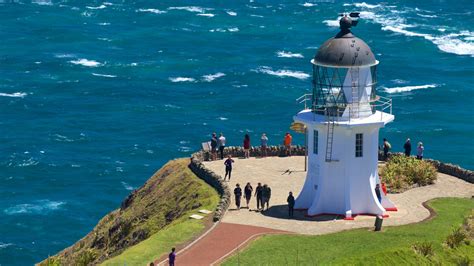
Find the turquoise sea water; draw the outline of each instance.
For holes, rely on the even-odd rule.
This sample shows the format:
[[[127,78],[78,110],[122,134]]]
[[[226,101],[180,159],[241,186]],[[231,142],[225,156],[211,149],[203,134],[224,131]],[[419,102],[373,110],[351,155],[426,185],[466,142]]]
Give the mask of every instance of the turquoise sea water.
[[[187,156],[209,138],[211,132],[224,132],[230,145],[239,145],[246,131],[255,139],[266,131],[271,144],[279,144],[294,115],[302,108],[294,100],[311,89],[311,59],[322,42],[337,33],[337,13],[345,11],[362,11],[362,19],[353,32],[369,44],[380,63],[378,70],[379,94],[393,98],[395,121],[380,133],[389,139],[394,149],[400,151],[406,138],[425,143],[425,156],[459,164],[465,168],[474,169],[472,140],[473,134],[474,26],[473,1],[395,1],[391,3],[326,1],[110,1],[0,1],[0,265],[21,265],[37,262],[70,245],[90,231],[101,217],[118,206],[130,191],[138,187],[169,159]],[[297,136],[296,142],[302,143],[302,136]]]

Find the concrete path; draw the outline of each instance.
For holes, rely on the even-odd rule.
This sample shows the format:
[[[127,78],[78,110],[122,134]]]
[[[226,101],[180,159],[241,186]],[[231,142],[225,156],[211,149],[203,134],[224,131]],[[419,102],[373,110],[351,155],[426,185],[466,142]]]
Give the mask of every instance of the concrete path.
[[[372,227],[374,223],[374,218],[369,216],[358,216],[354,221],[348,221],[332,216],[321,216],[313,218],[306,217],[304,212],[295,212],[295,219],[287,219],[287,210],[286,199],[290,190],[297,196],[302,188],[306,175],[304,171],[304,157],[300,156],[283,158],[274,157],[264,158],[235,159],[232,177],[229,184],[232,191],[237,182],[243,188],[249,181],[255,190],[257,182],[270,185],[272,192],[270,203],[270,210],[262,212],[248,211],[247,209],[235,210],[234,202],[232,202],[229,210],[223,218],[223,222],[230,223],[265,227],[278,230],[313,235],[325,234],[350,229],[365,227]],[[391,216],[384,220],[384,226],[408,224],[421,221],[429,216],[429,211],[421,205],[424,201],[440,197],[470,197],[474,195],[474,185],[457,178],[443,174],[438,174],[438,181],[433,185],[415,188],[400,194],[390,194],[389,198],[395,203],[399,211],[387,213]],[[204,162],[205,166],[224,177],[225,171],[223,161],[215,161],[213,162]],[[252,198],[249,206],[251,210],[256,209],[256,200]]]

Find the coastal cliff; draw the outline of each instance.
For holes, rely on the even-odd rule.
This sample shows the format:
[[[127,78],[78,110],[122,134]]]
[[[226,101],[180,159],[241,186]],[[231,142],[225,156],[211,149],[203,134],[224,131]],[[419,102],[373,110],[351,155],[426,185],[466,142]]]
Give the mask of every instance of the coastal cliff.
[[[169,162],[158,171],[140,188],[131,193],[121,204],[120,208],[111,212],[101,219],[90,233],[70,247],[65,249],[54,256],[43,261],[38,265],[83,265],[98,264],[121,253],[128,248],[148,238],[176,220],[188,214],[192,211],[211,205],[218,200],[218,193],[202,180],[197,177],[188,167],[190,159],[178,159]]]

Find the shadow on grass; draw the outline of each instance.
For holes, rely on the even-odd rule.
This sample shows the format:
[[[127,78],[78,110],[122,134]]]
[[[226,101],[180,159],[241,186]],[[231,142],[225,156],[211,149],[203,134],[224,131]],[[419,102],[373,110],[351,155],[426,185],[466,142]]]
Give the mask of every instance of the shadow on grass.
[[[295,210],[294,212],[294,216],[291,218],[289,218],[288,211],[288,206],[286,205],[274,205],[276,206],[272,206],[267,210],[261,212],[262,215],[275,218],[284,219],[288,220],[289,219],[293,220],[310,221],[321,221],[342,220],[343,218],[344,217],[337,215],[320,215],[312,217],[306,216],[306,210]]]

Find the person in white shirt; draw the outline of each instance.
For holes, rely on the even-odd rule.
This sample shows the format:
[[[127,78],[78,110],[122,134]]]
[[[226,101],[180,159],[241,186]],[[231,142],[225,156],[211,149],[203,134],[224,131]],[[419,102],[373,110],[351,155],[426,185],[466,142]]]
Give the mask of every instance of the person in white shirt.
[[[224,158],[224,150],[226,143],[226,139],[223,134],[224,133],[220,133],[220,136],[218,140],[219,142],[219,149],[221,160]]]

